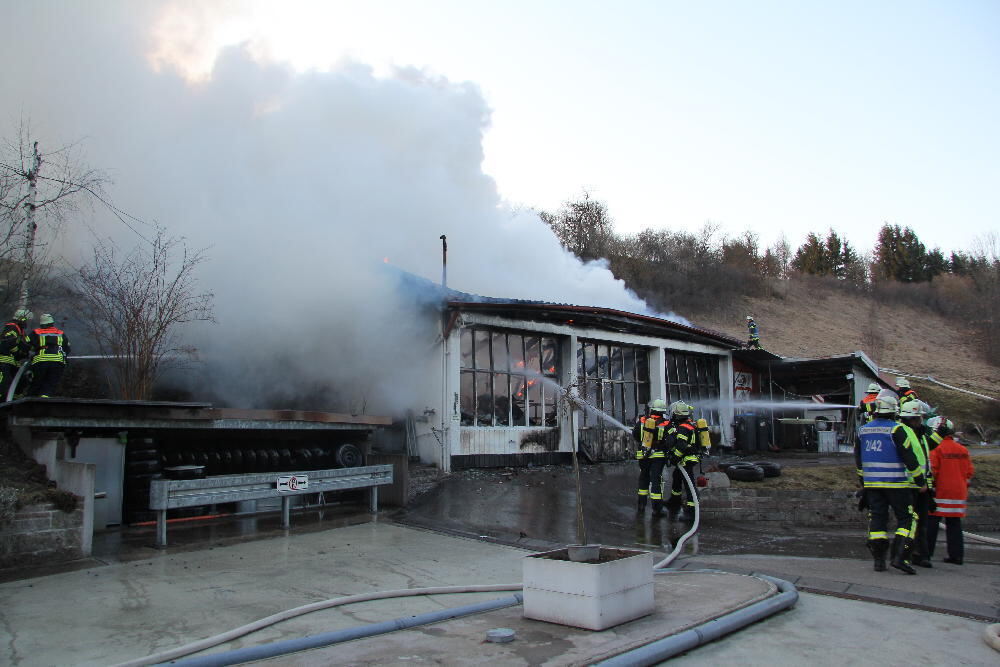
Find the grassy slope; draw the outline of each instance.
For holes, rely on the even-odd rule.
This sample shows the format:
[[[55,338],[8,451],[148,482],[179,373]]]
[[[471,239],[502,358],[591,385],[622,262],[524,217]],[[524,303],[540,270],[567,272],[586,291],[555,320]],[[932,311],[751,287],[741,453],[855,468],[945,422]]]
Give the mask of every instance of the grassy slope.
[[[944,383],[1000,398],[1000,368],[984,362],[973,331],[925,311],[904,305],[885,303],[876,304],[876,315],[884,340],[881,350],[873,350],[865,341],[864,329],[871,320],[872,301],[864,295],[850,293],[816,283],[789,281],[775,298],[749,300],[746,314],[753,314],[760,328],[763,347],[771,351],[789,357],[821,357],[863,350],[881,367],[896,369],[917,375],[932,376]],[[988,424],[992,429],[1000,428],[1000,404],[979,399],[925,382],[916,382],[914,388],[945,414],[971,428],[972,423]],[[698,325],[717,330],[742,339],[747,335],[743,315],[722,317],[710,310],[703,313],[690,313],[689,318]]]
[[[732,486],[742,488],[787,489],[837,489],[852,490],[857,488],[856,471],[852,464],[845,465],[785,468],[779,477],[767,478],[759,482],[747,482],[731,481]],[[973,461],[976,471],[970,486],[971,493],[986,495],[1000,495],[1000,457],[995,456],[985,457],[973,455]]]

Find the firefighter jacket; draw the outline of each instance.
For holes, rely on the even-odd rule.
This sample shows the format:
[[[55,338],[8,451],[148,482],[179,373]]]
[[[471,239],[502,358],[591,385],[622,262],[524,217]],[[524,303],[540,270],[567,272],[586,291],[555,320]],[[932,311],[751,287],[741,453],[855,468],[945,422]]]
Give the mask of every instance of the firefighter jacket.
[[[858,429],[858,437],[854,452],[857,471],[864,488],[918,488],[926,485],[922,466],[913,450],[915,443],[902,428],[903,425],[891,420],[877,418]]]
[[[907,389],[901,393],[898,402],[900,408],[908,402],[918,399],[916,392],[911,389]]]
[[[0,362],[17,366],[28,356],[29,338],[24,333],[23,329],[17,321],[12,321],[5,324],[3,329],[0,333]]]
[[[872,393],[868,393],[863,397],[859,406],[862,416],[864,422],[868,422],[875,418],[875,411],[876,404],[875,402],[878,395],[877,391]]]
[[[931,465],[936,479],[935,498],[937,509],[929,514],[941,517],[964,517],[966,513],[966,503],[968,495],[968,480],[974,475],[974,468],[967,449],[949,436],[943,438],[941,444],[930,453]]]
[[[695,425],[686,420],[672,423],[667,435],[668,439],[669,457],[672,461],[680,465],[685,465],[689,463],[696,463],[700,462],[701,449],[697,441]]]
[[[928,487],[932,489],[934,484],[929,457],[929,449],[926,438],[924,436],[924,426],[910,427],[904,424],[900,424],[900,428],[905,434],[911,445],[923,472]]]
[[[54,326],[38,328],[32,332],[30,345],[33,352],[32,364],[43,362],[54,362],[65,363],[67,354],[71,351],[68,340],[63,331]]]
[[[639,417],[632,431],[633,438],[638,444],[636,451],[636,460],[643,460],[657,458],[665,458],[665,452],[664,447],[670,422],[661,415],[644,416],[644,415]],[[653,423],[648,423],[651,419]]]

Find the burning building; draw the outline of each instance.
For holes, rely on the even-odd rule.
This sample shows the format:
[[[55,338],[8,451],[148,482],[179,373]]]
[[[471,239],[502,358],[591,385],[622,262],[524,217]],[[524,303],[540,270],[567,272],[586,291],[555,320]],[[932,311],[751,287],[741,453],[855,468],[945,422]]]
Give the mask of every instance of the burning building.
[[[715,444],[729,444],[732,439],[733,370],[732,353],[742,343],[726,335],[666,319],[603,307],[579,306],[522,300],[481,297],[443,289],[438,343],[423,390],[423,408],[407,430],[409,454],[447,470],[474,467],[557,463],[566,461],[578,443],[580,454],[593,461],[622,460],[631,457],[629,429],[651,399],[684,400],[695,405],[697,414],[709,421]]]

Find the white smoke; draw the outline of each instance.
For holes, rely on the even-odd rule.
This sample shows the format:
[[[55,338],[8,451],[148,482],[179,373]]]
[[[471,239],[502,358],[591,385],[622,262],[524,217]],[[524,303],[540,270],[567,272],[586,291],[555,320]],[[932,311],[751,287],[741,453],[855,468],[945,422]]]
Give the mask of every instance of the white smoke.
[[[377,77],[366,64],[344,61],[328,71],[297,73],[288,66],[255,58],[245,46],[230,47],[217,54],[210,74],[194,84],[169,65],[170,45],[153,41],[153,28],[163,24],[153,7],[137,3],[109,4],[12,3],[3,10],[20,29],[0,44],[4,63],[23,63],[5,73],[0,94],[3,116],[10,124],[28,117],[43,148],[84,137],[89,163],[110,170],[116,183],[109,189],[117,205],[140,217],[156,221],[197,248],[211,248],[200,275],[202,285],[215,293],[217,326],[187,332],[209,361],[199,391],[240,407],[299,402],[303,408],[343,409],[362,394],[369,412],[404,404],[433,344],[428,323],[382,268],[382,261],[436,281],[441,273],[440,234],[448,235],[448,286],[477,294],[609,307],[645,314],[648,308],[600,263],[583,264],[564,250],[536,214],[506,205],[481,167],[483,133],[488,129],[490,112],[475,84],[452,82],[408,68]],[[68,235],[67,255],[79,262],[93,242],[88,226],[128,244],[137,240],[98,209],[96,218]]]

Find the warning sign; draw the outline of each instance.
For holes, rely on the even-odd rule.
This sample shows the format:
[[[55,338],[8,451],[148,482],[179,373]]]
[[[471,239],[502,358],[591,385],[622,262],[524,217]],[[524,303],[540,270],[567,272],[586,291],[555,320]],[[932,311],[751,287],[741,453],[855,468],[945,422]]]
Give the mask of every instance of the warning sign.
[[[308,489],[308,475],[290,475],[288,476],[279,476],[277,480],[277,485],[276,487],[279,492],[296,492]]]

